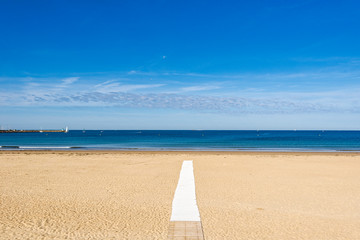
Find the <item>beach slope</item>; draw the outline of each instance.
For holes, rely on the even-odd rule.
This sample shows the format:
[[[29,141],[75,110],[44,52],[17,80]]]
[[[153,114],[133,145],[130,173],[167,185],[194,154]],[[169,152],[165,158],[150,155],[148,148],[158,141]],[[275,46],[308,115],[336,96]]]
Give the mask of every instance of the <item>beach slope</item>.
[[[215,152],[106,152],[67,151],[62,152],[48,151],[0,151],[0,239],[166,239],[171,213],[171,206],[181,167],[183,160],[193,160],[197,200],[206,240],[233,239],[344,239],[351,240],[360,239],[360,155],[356,153],[269,153]]]

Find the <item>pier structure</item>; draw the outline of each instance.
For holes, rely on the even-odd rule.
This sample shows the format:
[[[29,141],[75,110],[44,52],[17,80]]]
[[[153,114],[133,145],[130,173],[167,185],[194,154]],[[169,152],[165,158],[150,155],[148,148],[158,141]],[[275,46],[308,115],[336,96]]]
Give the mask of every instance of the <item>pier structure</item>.
[[[0,130],[0,133],[44,133],[42,132],[46,133],[57,132],[62,132],[67,133],[69,131],[67,126],[65,129],[55,130],[24,130],[12,129],[4,130]]]

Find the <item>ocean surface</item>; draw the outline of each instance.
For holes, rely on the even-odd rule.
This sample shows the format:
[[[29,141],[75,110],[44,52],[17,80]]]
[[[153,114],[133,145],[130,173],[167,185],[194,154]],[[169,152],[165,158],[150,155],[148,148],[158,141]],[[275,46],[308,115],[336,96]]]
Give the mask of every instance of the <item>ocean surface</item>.
[[[256,151],[316,151],[320,152],[345,151],[355,151],[360,152],[360,131],[260,131],[229,131],[207,130],[196,131],[186,130],[79,130],[71,130],[67,133],[0,133],[0,150],[35,150],[37,149],[92,150],[189,150],[187,151],[198,150]]]

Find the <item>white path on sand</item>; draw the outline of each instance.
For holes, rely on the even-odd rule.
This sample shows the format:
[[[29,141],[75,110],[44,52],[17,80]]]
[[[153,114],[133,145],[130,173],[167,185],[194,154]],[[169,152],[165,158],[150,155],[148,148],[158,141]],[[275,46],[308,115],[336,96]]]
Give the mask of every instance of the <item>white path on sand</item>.
[[[196,200],[195,188],[195,184],[193,170],[193,161],[184,161],[182,166],[178,183],[175,193],[172,205],[172,213],[170,221],[200,221],[200,216]]]
[[[200,219],[200,215],[196,201],[195,186],[194,176],[193,171],[193,165],[192,161],[184,161],[182,167],[177,187],[175,192],[173,201],[172,206],[172,214],[171,216],[168,234],[168,240],[177,240],[181,239],[186,240],[204,240],[204,236]]]

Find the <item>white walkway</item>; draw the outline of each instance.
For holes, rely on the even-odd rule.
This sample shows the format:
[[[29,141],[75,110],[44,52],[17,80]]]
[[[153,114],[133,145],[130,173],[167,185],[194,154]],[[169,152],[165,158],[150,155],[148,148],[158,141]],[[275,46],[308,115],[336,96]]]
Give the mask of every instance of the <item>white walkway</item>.
[[[168,239],[197,239],[201,240],[204,239],[203,234],[199,212],[196,200],[195,188],[195,184],[193,170],[193,161],[184,161],[182,166],[178,183],[175,193],[172,205],[172,212],[169,229]]]

